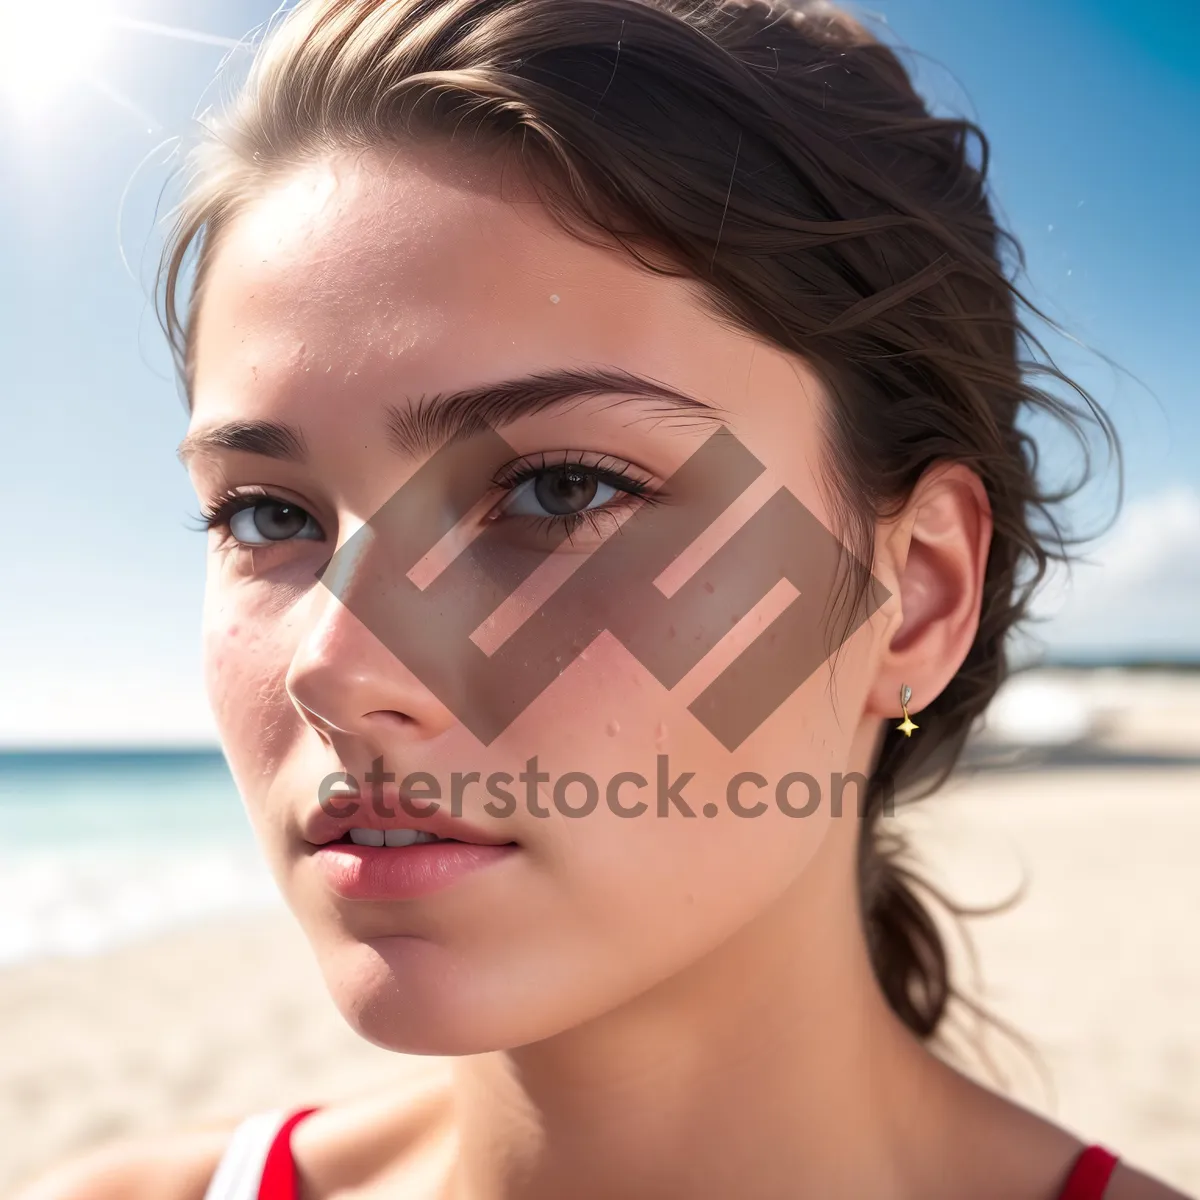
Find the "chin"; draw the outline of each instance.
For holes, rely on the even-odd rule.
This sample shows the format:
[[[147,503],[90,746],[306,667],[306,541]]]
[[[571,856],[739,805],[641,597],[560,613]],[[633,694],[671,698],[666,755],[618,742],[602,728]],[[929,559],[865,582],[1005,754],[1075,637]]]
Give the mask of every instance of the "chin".
[[[373,1044],[398,1053],[436,1056],[463,1056],[510,1048],[538,1037],[538,1030],[530,1030],[528,1007],[498,1000],[486,972],[473,970],[461,955],[427,939],[407,935],[380,936],[340,943],[318,955],[322,972],[332,1000],[354,1032]],[[526,1007],[525,1021],[506,1020],[506,1017]]]
[[[463,1056],[510,1050],[544,1041],[597,1018],[631,999],[649,983],[597,964],[591,956],[554,953],[545,947],[509,947],[502,953],[474,955],[427,939],[404,934],[341,940],[318,947],[317,956],[330,995],[346,1022],[366,1041],[396,1053],[435,1056]]]

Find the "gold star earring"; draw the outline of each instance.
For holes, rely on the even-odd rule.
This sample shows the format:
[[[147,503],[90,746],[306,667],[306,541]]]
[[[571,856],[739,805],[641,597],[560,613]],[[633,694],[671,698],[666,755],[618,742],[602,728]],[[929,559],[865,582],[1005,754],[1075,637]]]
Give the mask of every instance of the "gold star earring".
[[[895,727],[899,731],[903,732],[906,737],[911,737],[913,731],[919,728],[912,720],[907,710],[907,706],[911,699],[911,689],[906,683],[900,690],[900,701],[904,718],[902,722]]]

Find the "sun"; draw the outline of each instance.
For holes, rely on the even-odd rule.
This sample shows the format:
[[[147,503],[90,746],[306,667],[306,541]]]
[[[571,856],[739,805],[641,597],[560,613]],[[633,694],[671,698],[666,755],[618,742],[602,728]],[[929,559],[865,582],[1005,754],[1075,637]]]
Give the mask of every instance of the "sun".
[[[102,62],[116,32],[139,40],[146,37],[217,47],[227,51],[240,47],[243,40],[128,16],[115,10],[120,0],[0,0],[0,109],[9,109],[37,119],[51,104],[83,85],[137,118],[151,133],[162,126],[112,80],[101,75]]]
[[[87,77],[99,63],[106,48],[111,27],[110,14],[102,0],[0,0],[0,28],[3,32],[4,49],[0,67],[0,90],[9,102],[23,109],[38,109],[75,83]]]

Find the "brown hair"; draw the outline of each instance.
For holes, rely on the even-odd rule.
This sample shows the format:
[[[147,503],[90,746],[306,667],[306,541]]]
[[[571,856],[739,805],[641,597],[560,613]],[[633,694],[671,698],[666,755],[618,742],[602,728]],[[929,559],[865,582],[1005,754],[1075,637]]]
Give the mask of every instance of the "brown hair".
[[[267,41],[229,115],[193,155],[195,169],[162,260],[163,321],[189,391],[191,326],[176,303],[190,249],[197,250],[190,312],[194,314],[219,231],[253,192],[285,170],[328,153],[428,137],[511,151],[519,157],[552,215],[575,237],[621,247],[650,271],[692,278],[715,317],[802,357],[818,371],[834,402],[829,465],[847,542],[869,564],[875,520],[900,504],[929,465],[947,459],[970,465],[985,485],[995,520],[978,633],[962,667],[925,712],[920,737],[908,740],[889,729],[866,793],[859,857],[862,909],[875,973],[892,1009],[921,1038],[933,1037],[952,994],[946,949],[896,835],[878,823],[894,787],[927,793],[944,781],[976,720],[1007,674],[1006,642],[1052,559],[1065,558],[1067,543],[1054,509],[1072,490],[1050,494],[1037,480],[1036,445],[1018,421],[1035,409],[1064,423],[1079,437],[1086,479],[1089,424],[1115,449],[1112,426],[1087,393],[1062,374],[1019,316],[1022,307],[1056,327],[1017,287],[1002,260],[1006,248],[1025,267],[1020,244],[996,222],[986,188],[988,142],[977,124],[930,114],[895,53],[834,6],[815,0],[303,0]],[[1034,381],[1074,391],[1067,399]]]

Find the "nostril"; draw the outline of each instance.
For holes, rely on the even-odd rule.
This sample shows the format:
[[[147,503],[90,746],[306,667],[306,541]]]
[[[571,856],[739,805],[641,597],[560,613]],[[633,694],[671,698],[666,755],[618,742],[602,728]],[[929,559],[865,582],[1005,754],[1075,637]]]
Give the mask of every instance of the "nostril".
[[[374,722],[388,724],[398,729],[408,730],[417,723],[415,718],[405,713],[395,710],[372,710],[365,716]]]

